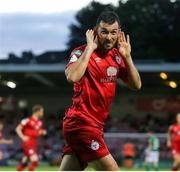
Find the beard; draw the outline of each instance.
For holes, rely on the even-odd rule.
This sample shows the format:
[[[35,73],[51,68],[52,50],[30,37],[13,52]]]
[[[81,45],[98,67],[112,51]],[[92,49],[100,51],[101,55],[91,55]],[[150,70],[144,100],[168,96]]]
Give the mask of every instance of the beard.
[[[116,40],[116,42],[112,41],[107,41],[105,40],[104,42],[100,43],[101,47],[105,50],[107,51],[113,49],[111,48],[116,48],[117,42]]]

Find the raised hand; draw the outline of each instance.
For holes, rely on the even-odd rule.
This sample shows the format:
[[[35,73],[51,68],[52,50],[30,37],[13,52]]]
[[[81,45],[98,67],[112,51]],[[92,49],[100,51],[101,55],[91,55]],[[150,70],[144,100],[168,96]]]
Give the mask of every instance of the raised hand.
[[[1,143],[4,144],[9,144],[7,145],[13,144],[13,140],[11,139],[1,139]]]
[[[95,36],[94,30],[90,29],[89,28],[86,32],[86,36],[87,46],[93,48],[93,50],[97,49],[98,46],[97,41],[98,43],[97,39],[97,36]]]
[[[11,139],[7,139],[9,140],[6,140],[6,143],[10,145],[14,143],[15,142]]]
[[[124,32],[119,32],[118,36],[117,47],[118,50],[121,55],[124,59],[127,58],[131,57],[131,48],[129,35],[128,34],[126,38]]]

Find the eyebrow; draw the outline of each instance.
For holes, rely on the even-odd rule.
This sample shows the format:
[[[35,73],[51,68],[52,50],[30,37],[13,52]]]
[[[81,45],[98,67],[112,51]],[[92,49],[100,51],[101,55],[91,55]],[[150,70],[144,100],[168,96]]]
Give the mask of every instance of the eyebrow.
[[[107,32],[107,29],[105,28],[101,28],[102,30],[106,30]],[[116,31],[120,29],[114,29],[111,31]]]

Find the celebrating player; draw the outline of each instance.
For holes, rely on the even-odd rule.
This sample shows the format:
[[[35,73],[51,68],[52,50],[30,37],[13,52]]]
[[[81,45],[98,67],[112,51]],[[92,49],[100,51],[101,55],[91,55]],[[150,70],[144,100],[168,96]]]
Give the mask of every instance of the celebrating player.
[[[129,87],[135,90],[139,90],[141,87],[141,79],[131,57],[131,48],[129,35],[125,36],[124,32],[121,31],[119,18],[118,18],[117,14],[111,11],[106,11],[101,14],[97,20],[96,26],[94,30],[90,29],[86,31],[86,38],[87,44],[74,49],[71,54],[69,62],[66,67],[65,74],[68,81],[74,84],[74,91],[73,102],[70,108],[66,111],[63,126],[64,135],[67,143],[64,148],[64,155],[60,166],[60,170],[84,170],[88,164],[96,170],[100,170],[104,171],[107,170],[111,171],[119,169],[117,164],[109,152],[104,140],[104,123],[108,115],[112,101],[115,95],[115,90],[118,78],[121,78],[127,85]]]
[[[19,171],[22,171],[28,164],[29,160],[31,161],[30,166],[29,164],[28,170],[33,171],[37,167],[38,163],[37,144],[37,139],[42,135],[46,135],[46,130],[44,129],[42,121],[40,120],[43,116],[44,112],[44,110],[43,106],[39,105],[35,105],[32,109],[33,115],[30,117],[22,120],[20,124],[16,127],[16,131],[18,135],[22,141],[22,143],[24,154],[22,159],[20,163],[17,167],[18,172]]]
[[[175,123],[170,126],[168,131],[167,146],[171,148],[172,154],[174,161],[172,168],[173,171],[178,171],[178,170],[180,166],[180,113],[177,113],[176,118],[176,123]]]

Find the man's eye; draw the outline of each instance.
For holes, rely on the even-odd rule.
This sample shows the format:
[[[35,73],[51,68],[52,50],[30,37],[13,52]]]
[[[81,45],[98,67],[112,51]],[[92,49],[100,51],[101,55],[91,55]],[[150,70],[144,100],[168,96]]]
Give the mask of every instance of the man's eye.
[[[116,35],[118,33],[114,32],[111,32],[112,35]]]
[[[103,34],[107,34],[107,32],[105,31],[100,32]]]

